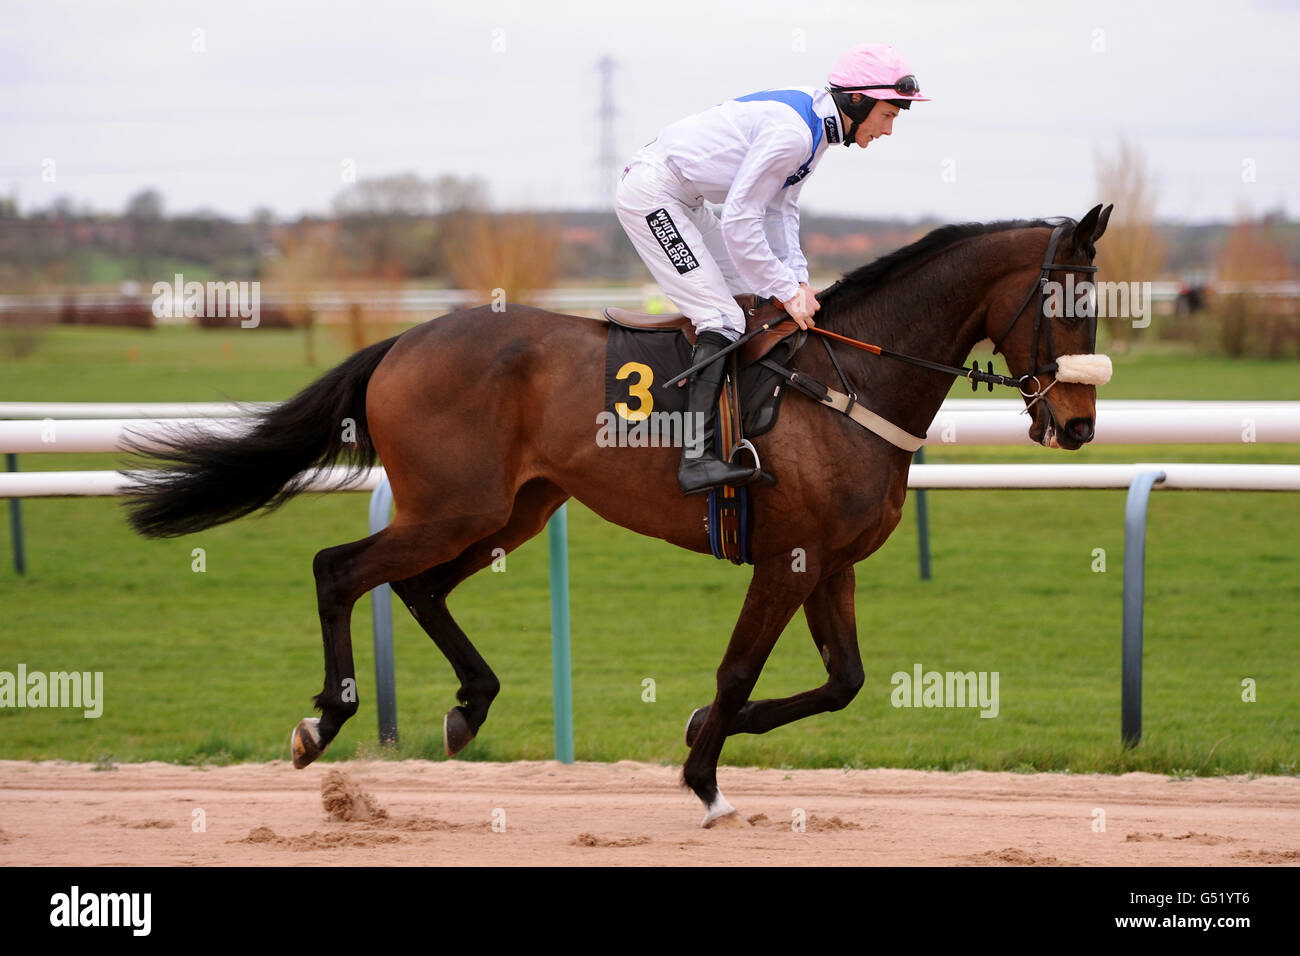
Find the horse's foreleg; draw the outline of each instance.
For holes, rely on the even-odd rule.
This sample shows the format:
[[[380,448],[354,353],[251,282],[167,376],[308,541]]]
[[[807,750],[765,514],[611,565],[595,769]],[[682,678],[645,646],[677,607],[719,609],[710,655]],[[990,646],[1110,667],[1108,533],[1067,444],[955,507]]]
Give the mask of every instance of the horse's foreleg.
[[[494,529],[482,525],[491,518],[479,518],[477,524],[466,522],[444,522],[417,524],[393,524],[371,537],[320,551],[313,562],[324,649],[325,677],[322,691],[314,699],[322,716],[302,719],[291,735],[291,751],[294,766],[301,769],[317,759],[359,707],[350,631],[352,607],[361,596],[381,583],[409,577],[464,549],[469,543]]]
[[[457,693],[458,706],[449,710],[444,719],[444,746],[448,756],[453,756],[473,740],[486,718],[490,706],[500,689],[500,681],[449,613],[445,599],[459,583],[536,535],[567,496],[556,485],[538,479],[525,485],[517,495],[509,522],[504,528],[468,548],[452,561],[439,565],[409,579],[393,583],[394,589],[413,616],[447,658],[460,683]]]
[[[805,575],[791,573],[787,560],[783,557],[757,566],[746,597],[745,603],[718,671],[716,696],[703,721],[683,769],[683,783],[692,789],[705,805],[707,812],[702,826],[744,826],[745,822],[721,794],[716,781],[717,764],[727,735],[737,715],[747,700],[772,649],[784,628],[808,593]]]
[[[780,726],[819,713],[841,710],[853,700],[862,685],[864,677],[857,637],[854,610],[855,571],[851,566],[821,580],[803,605],[813,640],[821,654],[828,673],[828,681],[818,688],[785,698],[754,701],[743,704],[728,734],[744,733],[761,734]],[[692,745],[707,717],[709,707],[703,707],[694,712],[688,722],[686,740],[688,746]]]

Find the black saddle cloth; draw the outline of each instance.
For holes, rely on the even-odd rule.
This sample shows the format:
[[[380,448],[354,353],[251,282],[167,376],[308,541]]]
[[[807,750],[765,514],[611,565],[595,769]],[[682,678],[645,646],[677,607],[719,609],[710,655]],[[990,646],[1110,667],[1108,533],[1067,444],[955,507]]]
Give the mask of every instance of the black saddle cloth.
[[[610,322],[605,365],[605,410],[626,418],[641,412],[685,412],[688,385],[665,388],[661,385],[691,366],[692,347],[679,329],[635,330]],[[744,437],[753,438],[770,431],[776,422],[787,383],[779,373],[760,363],[741,369],[739,383],[742,429]],[[790,337],[778,343],[765,358],[783,365],[797,349],[800,337]]]

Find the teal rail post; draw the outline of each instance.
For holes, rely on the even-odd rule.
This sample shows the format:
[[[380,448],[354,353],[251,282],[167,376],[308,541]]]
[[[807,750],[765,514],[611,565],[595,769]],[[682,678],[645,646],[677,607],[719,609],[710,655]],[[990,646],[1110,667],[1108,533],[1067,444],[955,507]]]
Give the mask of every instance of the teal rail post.
[[[548,523],[550,575],[552,655],[555,752],[556,761],[573,764],[574,754],[570,641],[570,619],[567,535],[567,508],[562,504]]]
[[[25,575],[25,561],[24,540],[22,523],[21,500],[17,498],[13,498],[8,501],[9,506],[13,560],[15,571],[18,575]],[[18,460],[16,454],[8,453],[6,459],[8,472],[18,472]]]
[[[931,580],[930,534],[929,528],[927,498],[925,489],[918,489],[916,493],[917,518],[920,579],[924,581]],[[924,464],[924,450],[922,446],[914,454],[914,463],[919,464]]]
[[[1152,470],[1139,473],[1130,485],[1126,502],[1123,597],[1121,735],[1123,747],[1132,748],[1139,743],[1142,733],[1142,692],[1143,624],[1146,530],[1148,503],[1153,485],[1165,481],[1166,473]]]
[[[398,726],[395,687],[395,672],[391,588],[390,584],[382,584],[372,590],[372,613],[379,737],[381,745],[397,746],[398,742]],[[376,534],[389,524],[389,515],[393,501],[390,485],[386,476],[372,493],[369,508],[369,526],[371,534]]]

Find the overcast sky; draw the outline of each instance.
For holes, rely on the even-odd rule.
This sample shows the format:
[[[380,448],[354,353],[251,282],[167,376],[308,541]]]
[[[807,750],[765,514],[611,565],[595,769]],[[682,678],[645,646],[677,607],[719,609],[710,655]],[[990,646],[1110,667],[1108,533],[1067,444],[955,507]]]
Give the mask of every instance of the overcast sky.
[[[1081,214],[1097,200],[1096,161],[1126,137],[1143,149],[1157,184],[1159,217],[1184,222],[1228,219],[1239,209],[1300,211],[1299,3],[1289,0],[1234,2],[938,2],[875,3],[744,0],[390,2],[113,0],[5,0],[0,29],[0,193],[16,193],[24,210],[66,195],[100,210],[120,210],[129,196],[151,185],[163,192],[169,211],[208,209],[243,218],[262,205],[283,216],[328,210],[351,160],[359,177],[399,173],[480,175],[498,208],[596,207],[600,139],[598,59],[613,57],[618,168],[665,124],[727,98],[778,85],[822,85],[837,55],[856,42],[890,42],[909,60],[930,103],[917,103],[869,151],[833,146],[803,190],[803,208],[821,213],[956,220]]]

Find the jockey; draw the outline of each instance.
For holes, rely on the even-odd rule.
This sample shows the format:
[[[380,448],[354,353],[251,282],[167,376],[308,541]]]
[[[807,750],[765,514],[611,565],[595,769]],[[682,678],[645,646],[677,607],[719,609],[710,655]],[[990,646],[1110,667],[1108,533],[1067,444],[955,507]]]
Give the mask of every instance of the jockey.
[[[808,283],[807,262],[800,249],[798,197],[804,181],[831,144],[868,146],[875,138],[892,134],[892,120],[913,101],[926,100],[904,59],[889,45],[861,44],[844,53],[830,73],[826,90],[804,87],[765,90],[729,100],[665,127],[625,168],[616,193],[616,212],[627,234],[663,291],[690,320],[698,334],[692,364],[709,360],[746,331],[745,315],[733,296],[750,292],[776,299],[801,328],[807,329],[820,305]],[[702,442],[684,451],[677,478],[682,492],[689,495],[721,485],[742,485],[758,477],[757,469],[721,462],[715,437],[716,407],[724,375],[723,358],[699,371],[691,382],[686,406],[694,421],[706,422]],[[705,201],[722,204],[720,217]]]

